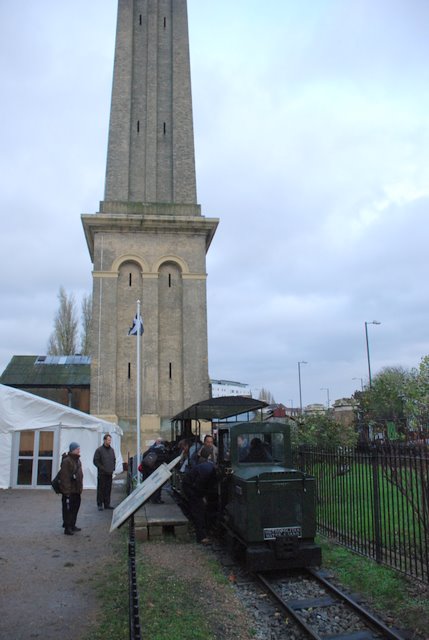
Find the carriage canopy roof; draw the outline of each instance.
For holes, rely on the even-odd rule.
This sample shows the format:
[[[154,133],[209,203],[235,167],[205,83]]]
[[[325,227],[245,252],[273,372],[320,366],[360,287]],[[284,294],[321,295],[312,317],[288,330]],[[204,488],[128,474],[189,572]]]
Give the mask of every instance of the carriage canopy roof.
[[[224,396],[222,397],[212,398],[198,402],[185,409],[173,417],[172,421],[191,419],[196,420],[219,420],[259,410],[269,405],[266,402],[245,396]]]

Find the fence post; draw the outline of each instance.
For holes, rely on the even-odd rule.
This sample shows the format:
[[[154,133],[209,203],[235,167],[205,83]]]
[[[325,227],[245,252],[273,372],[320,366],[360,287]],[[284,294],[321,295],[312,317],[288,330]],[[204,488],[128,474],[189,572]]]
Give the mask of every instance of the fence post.
[[[141,640],[141,633],[139,613],[139,604],[136,565],[135,542],[135,537],[134,514],[130,516],[129,525],[128,559],[129,577],[129,640]]]
[[[382,557],[381,523],[380,510],[380,494],[379,471],[379,457],[377,448],[373,448],[371,456],[372,467],[373,485],[373,525],[375,541],[375,558],[377,563],[381,563]]]

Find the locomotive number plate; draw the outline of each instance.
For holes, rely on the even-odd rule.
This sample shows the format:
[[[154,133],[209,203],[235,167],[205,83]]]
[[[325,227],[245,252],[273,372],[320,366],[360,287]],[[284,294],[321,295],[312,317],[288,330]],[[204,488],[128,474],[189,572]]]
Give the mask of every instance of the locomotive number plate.
[[[277,538],[284,537],[302,537],[302,529],[298,525],[294,527],[287,527],[265,528],[263,530],[264,540],[273,540]]]

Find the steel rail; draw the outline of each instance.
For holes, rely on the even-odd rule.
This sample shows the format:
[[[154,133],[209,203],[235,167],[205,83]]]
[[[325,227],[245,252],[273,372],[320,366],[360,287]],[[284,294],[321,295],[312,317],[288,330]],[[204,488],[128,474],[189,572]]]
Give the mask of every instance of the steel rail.
[[[372,630],[383,635],[381,637],[391,640],[405,640],[404,636],[388,627],[380,620],[345,593],[343,592],[316,571],[311,569],[305,570],[316,580],[320,583],[330,592],[334,594],[343,602],[360,615]],[[269,592],[287,613],[294,620],[300,625],[313,640],[324,640],[325,636],[319,635],[304,619],[276,590],[267,578],[261,573],[254,574],[260,582],[266,587]]]
[[[390,640],[404,640],[404,636],[386,626],[384,622],[375,616],[348,595],[333,584],[317,571],[313,569],[307,569],[307,571],[329,590],[335,594],[363,617],[372,626],[376,628],[376,630],[382,632],[384,636]]]
[[[315,640],[323,640],[322,637],[315,633],[314,631],[293,608],[288,605],[287,601],[282,598],[275,590],[266,578],[260,573],[256,573],[255,575],[262,583],[267,588],[269,592],[277,601],[288,614],[298,623],[300,627],[305,629],[309,636]]]

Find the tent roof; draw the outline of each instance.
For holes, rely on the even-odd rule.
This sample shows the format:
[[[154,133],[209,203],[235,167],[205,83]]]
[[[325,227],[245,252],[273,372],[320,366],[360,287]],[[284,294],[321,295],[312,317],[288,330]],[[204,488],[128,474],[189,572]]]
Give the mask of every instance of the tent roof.
[[[24,391],[0,384],[0,433],[17,430],[44,428],[60,425],[64,427],[78,427],[96,431],[101,431],[115,433],[122,436],[122,430],[117,424],[105,421],[94,416]]]
[[[267,406],[268,403],[245,396],[224,396],[222,397],[212,398],[198,402],[185,409],[173,417],[171,421],[189,419],[200,419],[204,420],[223,419],[230,417],[257,410]]]

